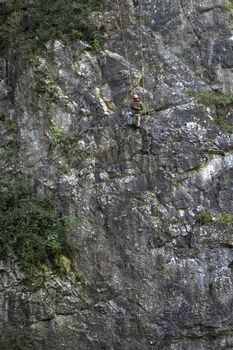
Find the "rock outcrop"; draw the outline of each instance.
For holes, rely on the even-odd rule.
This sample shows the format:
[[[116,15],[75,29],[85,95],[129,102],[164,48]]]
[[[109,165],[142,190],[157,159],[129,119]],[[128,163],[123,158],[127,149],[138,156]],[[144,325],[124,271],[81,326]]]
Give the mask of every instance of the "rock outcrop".
[[[47,53],[28,61],[22,53],[13,49],[0,60],[0,76],[1,168],[4,182],[23,174],[33,182],[38,191],[54,193],[58,211],[73,218],[74,224],[70,234],[78,243],[77,267],[82,279],[82,283],[49,272],[41,289],[30,290],[23,283],[23,275],[16,255],[9,256],[8,262],[2,261],[0,271],[0,330],[4,338],[18,343],[21,349],[48,350],[148,349],[165,350],[233,350],[233,238],[232,233],[233,211],[233,114],[232,103],[210,103],[211,94],[231,97],[233,92],[233,41],[230,12],[223,0],[174,0],[110,1],[106,5],[106,11],[92,15],[97,26],[103,26],[105,33],[105,48],[96,54],[86,43],[78,41],[71,46],[59,41],[47,44]],[[128,97],[129,89],[140,84],[148,113],[143,117],[140,129],[127,126]],[[206,101],[197,98],[202,91],[210,91]],[[55,141],[51,122],[61,137]]]

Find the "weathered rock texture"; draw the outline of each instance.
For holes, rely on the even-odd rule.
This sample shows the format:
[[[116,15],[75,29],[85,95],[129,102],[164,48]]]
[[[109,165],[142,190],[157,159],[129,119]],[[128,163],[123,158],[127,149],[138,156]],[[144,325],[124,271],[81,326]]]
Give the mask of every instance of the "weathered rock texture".
[[[233,214],[233,135],[215,124],[216,108],[204,106],[188,95],[188,91],[206,89],[233,93],[233,40],[230,24],[230,13],[224,9],[223,0],[150,0],[113,2],[109,0],[106,5],[106,12],[94,15],[96,25],[102,25],[106,33],[105,49],[97,54],[92,52],[85,43],[78,42],[71,47],[60,42],[48,45],[48,54],[28,63],[20,53],[13,50],[1,60],[0,103],[5,115],[1,117],[1,165],[5,181],[22,174],[28,176],[41,191],[53,191],[57,197],[57,209],[74,218],[75,224],[71,234],[77,241],[80,247],[77,265],[84,282],[80,284],[50,274],[41,290],[29,291],[22,283],[22,276],[15,256],[1,264],[0,329],[4,336],[21,342],[27,348],[38,350],[138,349],[177,350],[233,350],[233,274],[232,270],[233,248],[232,228],[229,223],[221,223],[216,219],[223,213]],[[144,117],[140,129],[127,126],[128,94],[131,84],[144,86],[147,109],[155,111]],[[51,119],[72,145],[64,152],[62,143],[52,147]],[[46,72],[45,92],[38,91],[40,72]],[[199,218],[207,211],[214,219],[205,226]],[[232,121],[232,111],[228,111],[228,121]]]

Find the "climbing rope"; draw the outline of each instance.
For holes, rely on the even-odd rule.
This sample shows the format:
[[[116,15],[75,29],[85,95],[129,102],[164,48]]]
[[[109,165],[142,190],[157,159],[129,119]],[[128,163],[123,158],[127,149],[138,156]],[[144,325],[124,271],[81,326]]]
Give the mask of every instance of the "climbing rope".
[[[144,92],[145,84],[145,77],[144,79],[145,71],[144,62],[143,45],[143,32],[144,20],[143,22],[144,17],[143,14],[142,1],[140,0],[139,15],[139,32],[140,42],[141,60],[141,65],[142,83],[142,87]],[[144,95],[143,96],[144,98]]]
[[[144,111],[144,115],[147,115],[149,112],[148,104],[147,102],[147,98],[145,94],[145,62],[143,50],[143,29],[145,24],[144,21],[145,16],[143,15],[143,11],[142,0],[140,0],[139,15],[139,31],[140,41],[141,61],[141,65],[142,83],[143,93]],[[148,158],[148,162],[151,185],[153,190],[155,188],[152,170],[151,162],[150,145],[149,138],[147,132],[145,133],[146,137],[147,149]]]
[[[122,18],[122,14],[120,6],[120,2],[121,1],[117,0],[117,4],[119,16],[120,24],[121,33],[123,42],[125,56],[127,64],[128,73],[129,75],[130,87],[130,91],[132,90],[133,86],[132,82],[131,71],[130,66],[128,53],[126,44],[126,40],[124,31],[124,27]]]
[[[147,115],[149,111],[147,97],[145,93],[145,62],[143,48],[143,33],[145,16],[143,14],[143,0],[139,0],[139,18],[138,35],[140,39],[140,59],[141,77],[142,77],[141,81],[142,93],[144,105],[144,114]],[[124,26],[122,18],[122,14],[120,6],[120,0],[117,0],[117,5],[119,14],[120,24],[121,33],[123,42],[125,57],[127,61],[128,71],[130,83],[130,89],[132,92],[133,86],[132,82],[131,71],[128,56]],[[141,299],[143,295],[140,287],[140,283],[135,285],[135,290],[137,305],[138,331],[138,336],[143,337],[140,321],[141,317]],[[152,164],[150,148],[150,142],[148,134],[145,129],[145,138],[146,148],[148,156],[148,167],[149,169],[148,174],[151,184],[152,190],[155,188],[154,183],[152,168]],[[140,231],[138,231],[136,241],[137,239],[138,251],[138,267],[136,271],[138,274],[133,277],[135,278],[139,278],[139,268],[141,265],[142,254],[143,242]],[[138,220],[138,228],[140,225],[140,214]],[[132,270],[132,275],[136,274]],[[125,262],[125,266],[128,264]],[[127,267],[125,272],[127,273]]]

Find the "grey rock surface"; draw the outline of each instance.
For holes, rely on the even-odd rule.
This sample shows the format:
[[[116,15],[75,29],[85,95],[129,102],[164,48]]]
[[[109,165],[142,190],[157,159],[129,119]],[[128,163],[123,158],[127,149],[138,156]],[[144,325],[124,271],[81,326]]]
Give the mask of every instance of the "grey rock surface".
[[[55,192],[57,209],[74,218],[75,224],[70,235],[76,239],[80,247],[77,259],[77,266],[84,282],[78,284],[70,277],[62,279],[52,273],[48,275],[43,288],[32,292],[22,284],[23,277],[17,258],[12,256],[0,265],[0,332],[14,341],[19,339],[26,348],[38,350],[96,350],[100,349],[117,350],[233,350],[233,245],[232,224],[218,221],[219,215],[233,214],[233,135],[215,123],[217,112],[215,106],[207,107],[188,95],[190,90],[210,89],[233,93],[233,40],[229,12],[225,9],[223,0],[151,0],[137,1],[125,0],[118,3],[108,0],[105,13],[96,14],[96,22],[102,23],[107,34],[104,51],[95,54],[81,41],[70,47],[60,42],[48,43],[48,53],[53,53],[53,61],[46,57],[37,57],[34,62],[26,63],[22,54],[12,51],[0,60],[0,100],[1,144],[0,159],[3,178],[6,182],[22,173],[32,179],[40,190]],[[128,127],[126,115],[129,108],[128,91],[137,85],[141,86],[150,114],[144,116],[140,128]],[[52,135],[50,125],[51,119],[66,138],[75,137],[75,141],[65,154],[58,145],[51,150]],[[46,72],[47,92],[55,98],[48,100],[47,95],[38,93],[37,85],[39,71]],[[207,212],[211,214],[213,220],[207,225],[202,224],[200,217]],[[228,121],[232,123],[233,109],[228,110]]]

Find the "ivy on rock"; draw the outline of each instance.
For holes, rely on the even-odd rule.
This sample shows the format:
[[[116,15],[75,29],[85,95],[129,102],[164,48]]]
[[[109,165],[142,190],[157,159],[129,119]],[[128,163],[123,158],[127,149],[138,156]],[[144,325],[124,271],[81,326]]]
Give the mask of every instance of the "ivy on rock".
[[[75,242],[68,238],[68,233],[70,226],[68,219],[64,216],[60,217],[56,212],[54,206],[54,200],[48,196],[40,196],[34,192],[31,185],[25,179],[13,182],[7,186],[3,186],[0,190],[0,259],[5,260],[12,251],[18,258],[27,283],[35,285],[40,284],[43,280],[46,271],[51,270],[63,275],[75,269],[74,258],[77,251],[77,246]]]
[[[98,45],[101,45],[102,36],[99,30],[97,30],[90,16],[93,11],[102,10],[105,0],[85,0],[85,3],[81,0],[9,0],[0,4],[0,44],[5,47],[14,46],[18,46],[30,52],[43,47],[46,42],[57,39],[66,39],[71,40],[80,39],[89,42],[94,48]]]

